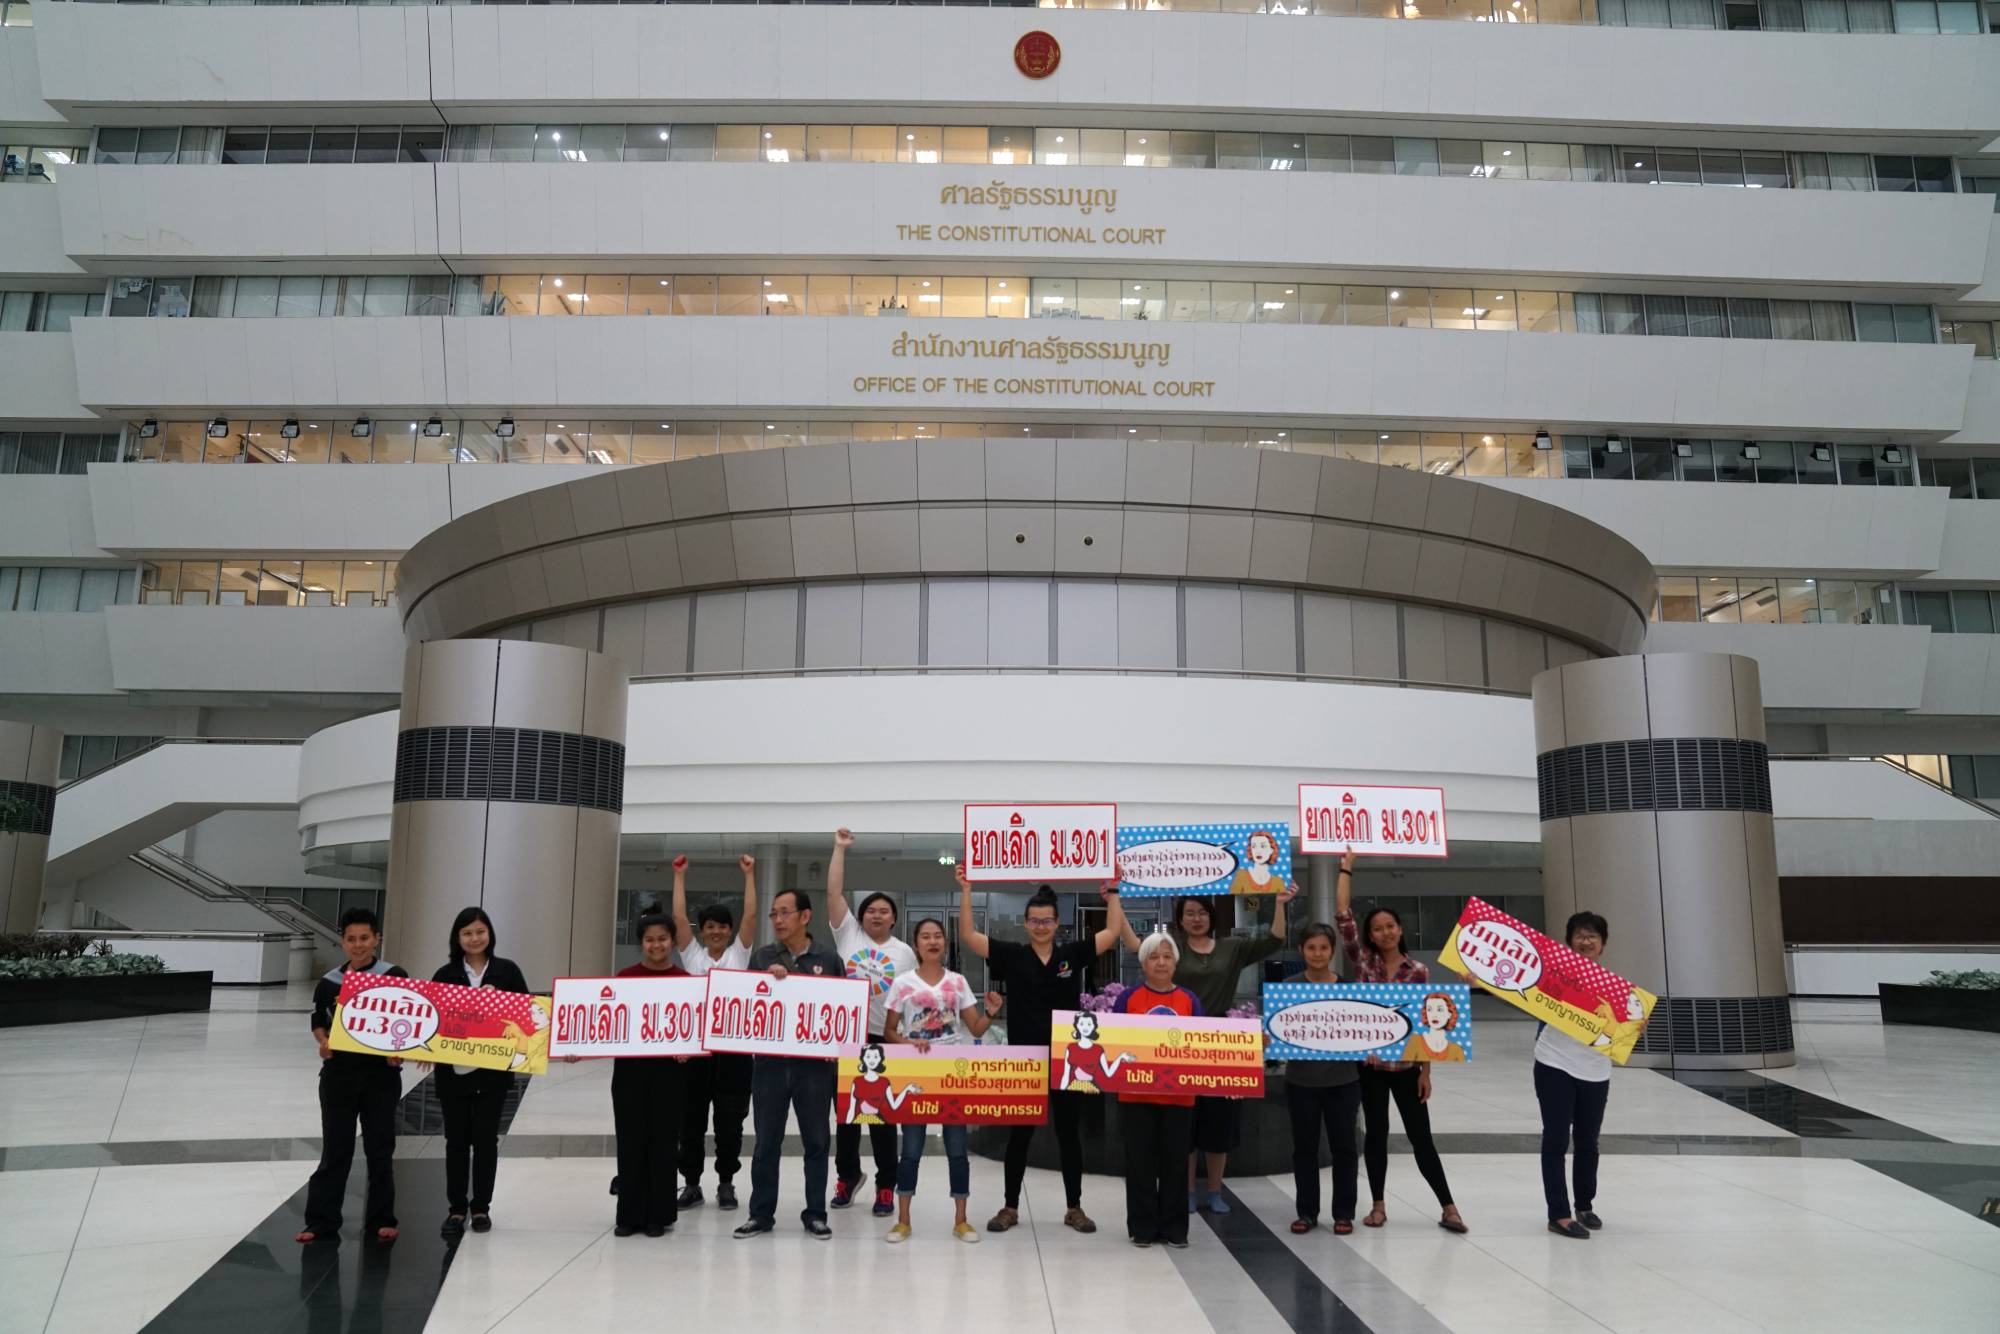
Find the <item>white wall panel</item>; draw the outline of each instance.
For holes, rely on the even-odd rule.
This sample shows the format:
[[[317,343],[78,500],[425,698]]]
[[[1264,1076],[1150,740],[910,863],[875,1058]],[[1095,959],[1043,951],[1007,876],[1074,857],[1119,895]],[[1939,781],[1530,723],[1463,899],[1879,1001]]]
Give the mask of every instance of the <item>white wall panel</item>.
[[[97,467],[88,478],[88,509],[97,540],[114,551],[139,553],[281,551],[290,553],[394,557],[452,517],[452,481],[468,469],[433,467],[355,467],[302,465],[287,467]]]
[[[110,559],[113,555],[97,542],[92,500],[86,478],[72,475],[30,476],[9,476],[0,487],[0,561],[12,564]]]
[[[1946,438],[1944,443],[1955,445],[1973,445],[1987,447],[1983,452],[1990,452],[1990,447],[2000,444],[2000,359],[1974,359],[1969,376],[1962,430]]]
[[[30,332],[0,332],[0,389],[5,389],[5,412],[9,426],[31,428],[34,423],[99,426],[101,421],[83,407],[78,391],[75,353],[71,338],[58,333]]]
[[[30,185],[15,179],[0,194],[0,237],[6,241],[0,248],[0,279],[29,279],[54,276],[75,277],[84,271],[64,251],[56,187]],[[19,282],[18,287],[33,287],[33,282]],[[9,28],[0,32],[11,33],[22,30]]]
[[[40,123],[62,123],[61,115],[44,101],[41,94],[41,64],[38,54],[37,29],[30,27],[11,27],[0,30],[0,123],[23,126]]]
[[[10,611],[0,613],[0,678],[9,694],[34,695],[108,695],[113,689],[111,662],[103,613]]]
[[[1934,572],[1936,579],[2000,583],[2000,518],[1991,501],[1949,500],[1945,502],[1945,519],[1942,551]]]
[[[1758,660],[1767,710],[1911,710],[1930,705],[1932,692],[1926,666],[1940,641],[1999,638],[1988,636],[1933,636],[1923,627],[1822,625],[1715,625],[1684,623],[1655,623],[1649,627],[1645,653],[1695,652],[1740,654]],[[1552,666],[1559,641],[1550,640]],[[2000,697],[1986,710],[2000,710]]]
[[[1990,715],[2000,711],[2000,635],[1984,634],[1932,635],[1926,663],[1921,713],[1952,716]]]
[[[242,692],[252,694],[357,694],[393,697],[401,692],[404,643],[397,609],[164,607],[124,605],[100,612],[111,647],[112,685],[123,691]]]

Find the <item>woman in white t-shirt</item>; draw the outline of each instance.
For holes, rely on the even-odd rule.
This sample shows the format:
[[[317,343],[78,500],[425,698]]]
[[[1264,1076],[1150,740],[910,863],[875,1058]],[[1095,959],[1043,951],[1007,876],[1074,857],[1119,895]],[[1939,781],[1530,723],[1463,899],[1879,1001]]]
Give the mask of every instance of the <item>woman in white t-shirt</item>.
[[[989,1028],[1003,1001],[997,993],[987,993],[985,1014],[974,1003],[974,994],[965,976],[945,968],[947,938],[943,922],[933,918],[918,922],[915,934],[917,962],[914,971],[899,975],[886,996],[886,1041],[905,1042],[924,1053],[936,1046],[972,1045]],[[892,1245],[906,1241],[911,1234],[910,1209],[929,1127],[921,1124],[905,1124],[895,1187],[899,1219],[884,1239]],[[954,1237],[963,1242],[976,1245],[981,1236],[967,1220],[969,1185],[968,1126],[944,1125],[941,1129],[949,1167],[950,1187],[955,1209]]]
[[[1603,1224],[1592,1208],[1596,1191],[1600,1132],[1608,1097],[1611,1068],[1607,1037],[1593,1047],[1543,1024],[1534,1045],[1534,1084],[1542,1118],[1541,1163],[1550,1232],[1576,1239],[1586,1239]],[[1608,941],[1608,925],[1604,917],[1588,911],[1575,913],[1565,925],[1565,941],[1571,950],[1589,960],[1597,960]],[[1574,1199],[1565,1188],[1564,1159],[1574,1137]],[[1639,996],[1630,996],[1625,1023],[1639,1023],[1645,1018]]]

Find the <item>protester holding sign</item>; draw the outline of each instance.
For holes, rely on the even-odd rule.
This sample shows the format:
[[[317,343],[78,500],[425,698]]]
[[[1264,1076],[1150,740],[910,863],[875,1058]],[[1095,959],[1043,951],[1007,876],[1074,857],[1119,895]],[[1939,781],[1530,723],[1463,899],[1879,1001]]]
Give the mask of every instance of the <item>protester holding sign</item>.
[[[954,872],[960,891],[959,939],[972,954],[989,960],[995,977],[1006,985],[1011,1043],[1048,1049],[1053,1011],[1079,1009],[1085,976],[1092,962],[1117,944],[1126,928],[1115,863],[1111,878],[1099,888],[1107,907],[1107,924],[1092,937],[1057,945],[1058,897],[1048,885],[1041,886],[1027,901],[1023,918],[1029,939],[1027,943],[994,940],[978,929],[972,908],[970,883],[962,866]],[[1050,1116],[1058,1142],[1066,1199],[1065,1225],[1081,1233],[1096,1232],[1096,1225],[1081,1209],[1082,1153],[1077,1095],[1051,1091]],[[1018,1224],[1018,1205],[1035,1126],[1017,1126],[1010,1131],[1004,1162],[1005,1203],[987,1224],[988,1232],[1005,1232]]]
[[[677,1202],[679,1208],[697,1207],[704,1200],[701,1184],[711,1105],[713,1109],[718,1208],[729,1210],[738,1207],[733,1179],[741,1167],[742,1130],[750,1105],[752,1057],[738,1053],[716,1053],[704,1060],[690,1063],[686,1073],[679,1171],[685,1183]],[[680,948],[681,966],[692,976],[703,976],[712,968],[747,969],[756,929],[755,858],[745,853],[737,859],[743,875],[743,900],[740,927],[723,904],[710,904],[700,911],[698,933],[689,923],[686,907],[686,855],[675,857],[672,906],[676,945]]]
[[[775,1227],[779,1168],[788,1115],[795,1115],[802,1147],[806,1204],[800,1219],[809,1236],[828,1241],[833,1234],[826,1220],[826,1186],[830,1115],[838,1066],[832,1060],[759,1054],[753,1059],[752,1110],[754,1133],[750,1218],[732,1234],[740,1240],[771,1232]],[[811,938],[811,902],[802,891],[787,888],[776,895],[768,914],[777,940],[758,949],[751,956],[750,967],[782,980],[793,973],[817,977],[843,977],[844,961]]]
[[[360,972],[391,977],[408,977],[404,970],[377,957],[381,923],[372,911],[356,908],[343,912],[339,924],[346,963],[324,975],[315,987],[310,1022],[321,1060],[318,1089],[322,1126],[322,1152],[307,1188],[303,1228],[294,1238],[301,1243],[336,1239],[342,1223],[342,1205],[354,1151],[356,1120],[360,1123],[368,1174],[363,1236],[391,1242],[399,1235],[394,1210],[395,1186],[393,1168],[397,1106],[401,1096],[400,1058],[333,1050],[330,1045],[337,1001],[347,972]]]
[[[1196,1101],[1194,1097],[1120,1092],[1122,1128],[1126,1158],[1127,1227],[1131,1244],[1144,1248],[1159,1242],[1178,1249],[1188,1246],[1188,1219],[1193,1210],[1179,1208],[1183,1163],[1187,1161]],[[1129,1014],[1202,1017],[1206,1011],[1195,992],[1173,981],[1183,953],[1170,935],[1156,931],[1138,947],[1145,982],[1120,996],[1119,1010]]]
[[[1429,1063],[1368,1061],[1360,1075],[1365,1121],[1365,1155],[1373,1203],[1362,1223],[1375,1228],[1386,1223],[1385,1191],[1388,1133],[1388,1105],[1393,1098],[1420,1172],[1431,1187],[1441,1207],[1440,1228],[1459,1234],[1468,1230],[1452,1196],[1432,1134],[1426,1105],[1432,1091]],[[1351,910],[1354,854],[1350,851],[1342,856],[1336,891],[1336,924],[1359,981],[1421,983],[1429,981],[1428,966],[1406,954],[1400,917],[1391,909],[1382,906],[1371,910],[1359,926]]]
[[[473,1231],[491,1230],[490,1204],[496,1180],[500,1118],[515,1078],[511,1072],[456,1064],[438,1067],[433,1080],[444,1117],[448,1214],[442,1229],[446,1236],[462,1235],[469,1215]],[[493,954],[498,936],[485,909],[473,905],[462,910],[453,923],[448,950],[450,960],[433,975],[434,982],[520,993],[531,990],[517,963]]]
[[[1174,979],[1199,998],[1207,1015],[1224,1016],[1233,1002],[1242,971],[1283,950],[1286,939],[1286,908],[1298,892],[1289,884],[1279,879],[1270,931],[1257,937],[1216,936],[1210,902],[1197,896],[1177,899],[1172,927],[1179,957]],[[1204,1096],[1195,1102],[1191,1152],[1187,1166],[1187,1210],[1194,1213],[1199,1199],[1196,1188],[1196,1153],[1207,1158],[1208,1205],[1212,1213],[1225,1214],[1231,1210],[1221,1193],[1228,1155],[1240,1144],[1241,1107],[1237,1099]],[[1139,949],[1138,936],[1127,926],[1122,934],[1125,945]]]
[[[1549,1231],[1576,1239],[1589,1239],[1590,1232],[1602,1228],[1602,1221],[1593,1211],[1599,1159],[1599,1135],[1608,1099],[1612,1059],[1604,1049],[1610,1040],[1600,1039],[1601,1046],[1588,1045],[1545,1024],[1539,1026],[1534,1052],[1533,1079],[1542,1119],[1541,1162]],[[1564,937],[1569,949],[1591,962],[1599,958],[1609,937],[1606,918],[1591,912],[1578,912],[1567,920]],[[1574,1138],[1573,1197],[1565,1189],[1564,1156]],[[1643,1019],[1643,1002],[1634,996],[1627,1003],[1641,1012],[1626,1015],[1626,1022],[1636,1024]]]
[[[1292,1060],[1286,1066],[1287,1101],[1291,1120],[1297,1215],[1290,1229],[1295,1236],[1310,1233],[1318,1224],[1321,1197],[1318,1152],[1322,1126],[1332,1149],[1333,1231],[1340,1235],[1352,1234],[1358,1190],[1357,1122],[1361,1105],[1358,1061]],[[1332,967],[1337,946],[1335,929],[1324,922],[1307,925],[1299,945],[1306,962],[1305,970],[1284,980],[1289,983],[1335,984],[1339,979]]]
[[[872,893],[862,901],[858,912],[850,912],[844,895],[845,857],[855,838],[847,828],[837,830],[828,868],[827,910],[837,953],[842,957],[848,977],[869,983],[868,1042],[883,1042],[887,995],[895,979],[917,967],[917,958],[910,946],[892,934],[899,918],[896,904],[887,894]],[[877,1123],[868,1126],[875,1169],[873,1214],[885,1217],[895,1209],[892,1188],[898,1177],[896,1134],[893,1126]],[[843,1123],[835,1134],[836,1185],[832,1208],[849,1208],[863,1180],[859,1149],[862,1126]]]
[[[915,970],[898,977],[888,991],[884,1038],[890,1042],[906,1042],[925,1053],[936,1047],[971,1046],[987,1031],[1002,1002],[998,994],[988,993],[984,1015],[978,1010],[970,984],[962,975],[945,968],[947,938],[943,922],[933,918],[918,922],[915,933],[917,964]],[[962,1243],[977,1244],[981,1237],[967,1220],[970,1175],[967,1125],[941,1126],[955,1216],[953,1236]],[[898,1220],[884,1239],[893,1245],[907,1240],[911,1234],[910,1210],[929,1126],[907,1123],[903,1128],[896,1187]]]
[[[642,1230],[649,1237],[659,1237],[676,1224],[678,1209],[675,1188],[678,1143],[683,1121],[687,1057],[622,1057],[615,1058],[611,1086],[618,1171],[618,1191],[614,1235],[624,1238]],[[680,977],[688,975],[674,960],[674,926],[666,917],[648,915],[637,923],[642,959],[618,972],[618,977]]]

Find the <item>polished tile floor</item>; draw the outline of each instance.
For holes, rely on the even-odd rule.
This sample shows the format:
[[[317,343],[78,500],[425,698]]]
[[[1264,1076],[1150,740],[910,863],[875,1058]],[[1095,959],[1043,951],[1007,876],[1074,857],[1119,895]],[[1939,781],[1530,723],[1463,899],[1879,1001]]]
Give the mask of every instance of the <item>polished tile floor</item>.
[[[612,1329],[658,1320],[738,1329],[752,1309],[810,1310],[816,1334],[872,1331],[919,1308],[969,1329],[1250,1333],[1505,1334],[1992,1329],[2000,1301],[2000,1228],[1976,1211],[2000,1190],[2000,1036],[1881,1027],[1870,1005],[1818,1002],[1799,1005],[1800,1065],[1723,1088],[1632,1069],[1614,1078],[1599,1206],[1608,1226],[1587,1244],[1542,1232],[1527,1024],[1488,1023],[1477,1062],[1439,1076],[1433,1108],[1455,1194],[1474,1232],[1462,1239],[1437,1230],[1428,1193],[1405,1155],[1391,1159],[1388,1228],[1294,1238],[1291,1177],[1231,1178],[1235,1213],[1196,1224],[1188,1251],[1132,1250],[1122,1241],[1120,1182],[1089,1177],[1084,1201],[1104,1229],[1089,1238],[1062,1229],[1060,1180],[1031,1172],[1020,1230],[970,1247],[951,1240],[941,1161],[927,1164],[910,1244],[883,1246],[884,1224],[859,1211],[836,1215],[833,1243],[811,1242],[797,1227],[798,1164],[788,1162],[776,1234],[740,1244],[727,1235],[741,1215],[697,1208],[664,1240],[610,1237],[608,1069],[573,1065],[530,1084],[508,1135],[492,1232],[449,1248],[435,1233],[443,1181],[434,1138],[408,1134],[398,1145],[404,1239],[389,1249],[349,1244],[309,1257],[288,1241],[318,1146],[305,993],[220,991],[210,1014],[0,1031],[0,1332],[226,1330],[473,1332]],[[974,1158],[973,1214],[982,1220],[999,1201],[999,1165]]]

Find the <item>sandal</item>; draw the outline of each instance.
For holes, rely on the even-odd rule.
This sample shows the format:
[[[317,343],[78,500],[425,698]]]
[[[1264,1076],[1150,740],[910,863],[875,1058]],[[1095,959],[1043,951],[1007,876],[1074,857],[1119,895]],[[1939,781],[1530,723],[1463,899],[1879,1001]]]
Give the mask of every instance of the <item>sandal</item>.
[[[1344,1236],[1352,1234],[1354,1230],[1354,1223],[1350,1220],[1335,1220],[1332,1229],[1335,1234]]]
[[[1308,1235],[1313,1229],[1316,1224],[1303,1218],[1294,1220],[1290,1227],[1291,1233],[1295,1235]]]
[[[1383,1227],[1386,1222],[1386,1212],[1379,1204],[1368,1213],[1362,1221],[1364,1226],[1375,1228]]]
[[[1447,1209],[1437,1224],[1442,1229],[1460,1235],[1468,1234],[1469,1230],[1455,1206]]]
[[[374,1238],[380,1242],[393,1242],[399,1237],[399,1228],[392,1226],[377,1227],[374,1232]]]
[[[311,1230],[302,1230],[295,1235],[294,1241],[300,1244],[311,1244],[321,1239]]]

